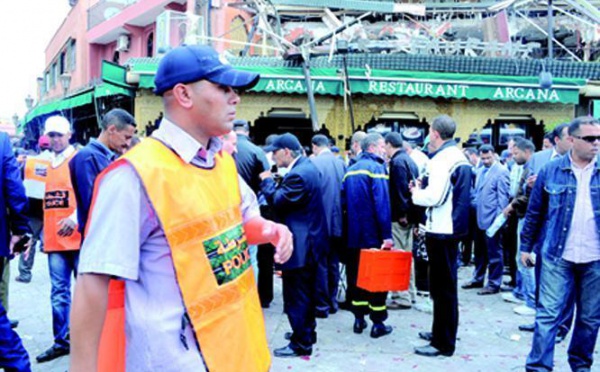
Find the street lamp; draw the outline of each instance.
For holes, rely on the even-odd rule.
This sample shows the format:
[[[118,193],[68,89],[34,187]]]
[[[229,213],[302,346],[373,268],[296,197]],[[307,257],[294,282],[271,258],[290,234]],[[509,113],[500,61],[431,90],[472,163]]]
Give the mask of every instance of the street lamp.
[[[63,73],[60,77],[61,84],[63,88],[64,96],[66,96],[71,82],[71,75],[67,73]]]
[[[29,93],[25,99],[25,104],[28,112],[29,111],[33,108],[33,106],[34,100]]]

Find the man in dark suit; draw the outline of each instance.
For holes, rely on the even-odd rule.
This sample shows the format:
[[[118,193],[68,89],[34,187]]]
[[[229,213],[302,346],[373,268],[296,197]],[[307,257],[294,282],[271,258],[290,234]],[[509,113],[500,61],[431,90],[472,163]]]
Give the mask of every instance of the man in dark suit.
[[[329,237],[328,251],[319,263],[317,273],[316,317],[324,318],[338,311],[337,299],[339,276],[339,253],[342,243],[342,216],[341,193],[342,181],[345,171],[345,166],[342,160],[336,157],[329,148],[329,140],[325,135],[317,134],[311,140],[314,157],[310,159],[320,172],[320,181]]]
[[[288,132],[277,137],[265,151],[272,151],[274,160],[278,167],[287,167],[289,171],[278,186],[269,171],[261,173],[261,189],[268,202],[274,209],[276,216],[292,231],[294,251],[291,258],[284,264],[279,266],[282,271],[284,310],[287,315],[293,332],[289,335],[290,343],[285,347],[273,351],[276,357],[289,357],[311,355],[313,345],[316,341],[315,300],[315,287],[317,264],[327,249],[328,240],[327,225],[323,205],[319,172],[312,162],[302,155],[302,148],[297,138]]]
[[[482,295],[498,293],[502,284],[503,264],[503,254],[500,242],[500,230],[491,237],[487,236],[486,231],[492,224],[494,220],[507,206],[509,202],[510,176],[505,166],[495,160],[494,148],[490,145],[482,145],[479,150],[480,157],[484,167],[478,170],[476,181],[476,201],[477,223],[478,229],[476,233],[477,244],[475,246],[475,268],[472,280],[461,287],[465,289],[476,288],[484,288],[477,294]],[[487,286],[483,287],[485,275],[489,268]]]
[[[255,193],[259,195],[261,180],[259,175],[270,168],[264,151],[259,147],[252,143],[249,137],[249,123],[245,120],[238,119],[233,122],[235,132],[237,136],[237,152],[235,158],[237,169],[239,174]],[[262,308],[268,308],[273,298],[273,281],[274,247],[270,244],[264,244],[257,247],[251,245],[251,254],[257,263],[254,267],[258,271],[257,278],[258,291]],[[261,215],[266,218],[272,219],[273,217],[269,206],[263,202],[264,199],[259,197]]]
[[[0,132],[0,222],[0,269],[0,277],[2,277],[3,271],[9,263],[8,259],[12,255],[14,245],[26,234],[32,234],[26,214],[27,208],[27,200],[18,165],[12,151],[9,138],[6,133]],[[7,305],[0,302],[0,368],[9,371],[28,371],[30,367],[29,357],[18,335],[12,329],[5,309]]]

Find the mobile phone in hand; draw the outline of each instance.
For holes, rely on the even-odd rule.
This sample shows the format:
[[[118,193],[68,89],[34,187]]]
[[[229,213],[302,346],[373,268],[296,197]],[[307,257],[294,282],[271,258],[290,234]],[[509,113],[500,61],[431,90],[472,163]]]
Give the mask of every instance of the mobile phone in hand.
[[[535,267],[535,263],[532,258],[527,258],[525,264],[526,262],[526,267],[530,268]]]
[[[13,253],[22,253],[26,251],[26,247],[27,243],[31,240],[31,235],[27,234],[25,234],[15,244],[13,248]]]

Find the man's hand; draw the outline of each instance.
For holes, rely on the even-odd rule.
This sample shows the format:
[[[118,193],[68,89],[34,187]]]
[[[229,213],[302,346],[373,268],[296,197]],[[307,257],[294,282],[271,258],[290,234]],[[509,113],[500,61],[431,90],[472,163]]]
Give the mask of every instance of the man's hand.
[[[415,179],[409,182],[409,190],[412,194],[413,193],[417,190],[421,189],[421,180],[419,179]]]
[[[260,177],[261,181],[267,179],[265,178],[269,178],[273,176],[270,170],[266,170],[268,171],[264,171],[259,174],[259,179]]]
[[[393,241],[390,239],[385,239],[382,244],[380,248],[380,249],[385,250],[391,250],[394,246]]]
[[[505,217],[509,217],[510,215],[514,210],[511,203],[503,210],[503,213]]]
[[[263,236],[268,239],[271,244],[275,247],[274,261],[279,264],[282,264],[288,261],[292,254],[293,250],[293,236],[289,229],[284,225],[275,223],[271,221],[267,221],[263,227]]]
[[[526,267],[532,267],[532,265],[535,265],[535,262],[531,253],[523,252],[521,252],[521,260],[522,264]]]
[[[28,258],[30,248],[32,244],[32,239],[29,240],[25,245],[25,250],[18,252],[14,252],[14,247],[23,237],[23,235],[13,235],[11,238],[9,246],[10,254],[19,254],[23,253],[25,256],[25,258]]]
[[[58,222],[59,229],[57,234],[62,237],[66,237],[71,236],[74,232],[76,225],[73,221],[68,218],[65,218]]]
[[[527,185],[527,187],[532,188],[533,188],[534,185],[537,179],[537,175],[532,175],[528,177],[526,181]]]

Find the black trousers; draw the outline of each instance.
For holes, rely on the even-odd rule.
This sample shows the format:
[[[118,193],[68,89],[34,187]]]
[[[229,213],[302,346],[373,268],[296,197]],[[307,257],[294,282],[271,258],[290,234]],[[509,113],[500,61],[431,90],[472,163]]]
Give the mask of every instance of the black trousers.
[[[338,310],[337,298],[340,275],[339,270],[339,252],[342,242],[341,238],[332,237],[329,241],[329,249],[327,254],[324,254],[318,264],[317,270],[316,287],[316,310],[325,313],[329,312],[334,313]]]
[[[273,299],[273,283],[274,251],[274,246],[270,244],[258,245],[257,256],[257,260],[259,272],[258,275],[258,291],[261,304],[262,307],[269,307],[269,306]]]
[[[516,279],[517,265],[516,261],[517,247],[517,231],[518,219],[513,213],[508,219],[506,223],[505,227],[502,232],[502,245],[504,252],[504,265],[509,268],[509,274],[511,279],[510,283],[512,286],[516,286]]]
[[[463,238],[461,240],[463,248],[461,253],[461,260],[464,265],[470,264],[472,260],[473,248],[477,227],[476,208],[470,206],[469,211],[469,231],[467,235]]]
[[[455,348],[459,317],[457,290],[457,272],[458,240],[453,238],[447,239],[441,239],[428,235],[426,238],[426,243],[429,259],[430,271],[429,269],[430,296],[433,302],[433,320],[432,331],[433,337],[431,343],[432,346],[443,352],[454,352]]]
[[[388,318],[386,302],[388,292],[371,292],[357,287],[357,280],[360,254],[361,250],[357,249],[351,249],[348,253],[348,261],[346,267],[346,271],[348,278],[348,292],[352,299],[352,305],[353,312],[356,318],[363,318],[367,315],[370,315],[370,319],[375,323],[382,323]]]
[[[284,308],[284,311],[287,315],[293,332],[290,343],[293,348],[310,349],[316,338],[315,297],[316,265],[309,265],[301,268],[282,271]]]

